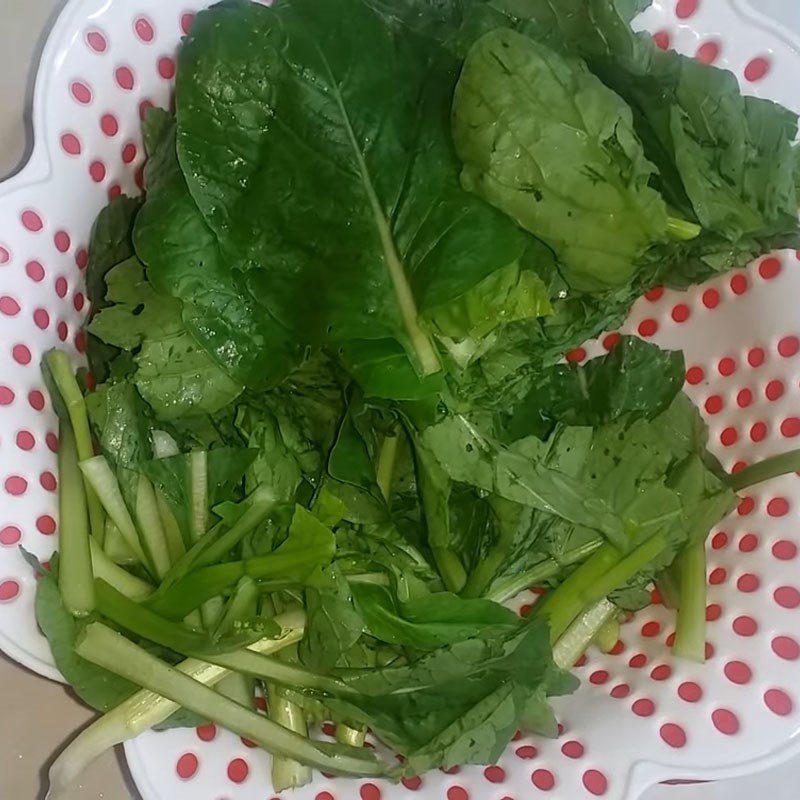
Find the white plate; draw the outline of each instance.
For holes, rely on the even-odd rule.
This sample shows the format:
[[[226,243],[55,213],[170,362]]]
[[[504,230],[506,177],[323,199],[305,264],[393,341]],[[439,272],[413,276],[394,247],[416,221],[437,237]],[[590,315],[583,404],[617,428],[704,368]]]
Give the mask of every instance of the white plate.
[[[557,703],[564,731],[558,740],[518,739],[494,768],[467,767],[456,774],[433,773],[399,786],[318,777],[313,785],[290,795],[298,800],[518,800],[534,797],[630,799],[658,780],[735,776],[757,771],[800,752],[800,576],[798,570],[800,483],[791,475],[758,489],[712,537],[709,641],[714,653],[704,667],[673,660],[666,645],[673,616],[657,605],[626,626],[616,654],[594,654],[578,671],[584,682],[578,693]],[[81,350],[80,326],[86,310],[80,271],[92,221],[112,191],[134,192],[142,155],[138,123],[142,103],[168,104],[176,46],[203,0],[112,2],[108,0],[73,0],[60,16],[43,54],[34,103],[35,148],[27,168],[0,188],[0,648],[21,663],[51,677],[58,677],[33,619],[34,578],[16,550],[18,543],[45,559],[55,547],[57,520],[55,485],[55,421],[44,395],[37,364],[42,353],[56,344]],[[713,448],[727,467],[789,449],[800,432],[800,266],[794,253],[785,251],[688,293],[658,292],[638,302],[624,329],[685,350],[690,367],[686,389],[707,413]],[[800,111],[800,44],[738,0],[660,0],[641,20],[660,42],[715,61],[736,73],[747,92],[770,97]],[[146,734],[126,747],[133,774],[146,800],[269,800],[268,757],[229,734],[205,729]],[[587,355],[602,351],[602,341],[587,345]]]

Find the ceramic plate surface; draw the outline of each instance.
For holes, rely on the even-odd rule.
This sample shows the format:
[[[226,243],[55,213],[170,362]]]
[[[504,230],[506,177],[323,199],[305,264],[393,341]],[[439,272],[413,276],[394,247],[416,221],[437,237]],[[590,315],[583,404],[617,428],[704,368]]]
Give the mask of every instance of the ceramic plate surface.
[[[556,703],[562,731],[558,740],[518,737],[497,765],[430,774],[395,785],[319,777],[313,785],[285,796],[297,800],[523,800],[535,798],[632,800],[657,780],[726,778],[758,771],[800,752],[800,481],[794,474],[757,488],[709,538],[708,662],[702,666],[673,659],[668,649],[674,616],[658,604],[635,617],[610,655],[594,652],[576,669],[583,682],[577,694]],[[169,105],[176,49],[203,0],[71,0],[56,24],[43,54],[34,101],[35,150],[24,171],[0,187],[0,648],[17,661],[49,677],[59,677],[32,615],[36,580],[18,552],[18,544],[47,560],[57,543],[57,427],[38,369],[41,354],[56,345],[70,349],[78,362],[85,345],[81,326],[88,309],[83,286],[87,242],[94,217],[111,195],[138,192],[143,157],[139,117],[148,104]],[[635,306],[623,330],[687,353],[687,390],[709,420],[712,448],[727,469],[797,446],[800,427],[800,262],[795,252],[777,252],[743,270],[683,293],[654,289]],[[731,69],[747,92],[775,99],[800,112],[800,44],[739,0],[658,0],[637,24],[651,32],[658,44]],[[131,768],[145,800],[270,800],[268,756],[231,734],[210,727],[146,734],[126,746]],[[602,352],[615,341],[613,332],[568,355],[577,361]],[[523,613],[534,598],[528,593],[517,601]]]

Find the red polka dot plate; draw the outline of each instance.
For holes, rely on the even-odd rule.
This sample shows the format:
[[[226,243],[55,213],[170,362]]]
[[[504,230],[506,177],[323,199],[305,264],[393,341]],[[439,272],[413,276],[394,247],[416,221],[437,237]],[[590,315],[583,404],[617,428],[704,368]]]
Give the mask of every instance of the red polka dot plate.
[[[432,773],[395,785],[322,777],[291,796],[297,800],[521,800],[536,797],[633,799],[655,781],[716,778],[752,773],[800,752],[800,525],[800,482],[794,474],[757,488],[709,538],[708,662],[702,667],[670,657],[673,616],[658,603],[626,625],[611,653],[590,652],[577,669],[582,688],[556,704],[562,732],[556,741],[518,737],[496,765]],[[61,14],[45,48],[34,100],[35,145],[28,166],[0,188],[0,529],[0,648],[17,661],[49,677],[59,678],[32,615],[36,580],[17,550],[20,544],[46,561],[57,540],[56,425],[37,366],[42,353],[59,342],[79,360],[84,346],[81,324],[88,309],[81,278],[92,219],[110,196],[138,191],[143,154],[139,130],[140,115],[150,104],[169,104],[176,49],[204,0],[109,2],[105,0],[72,0]],[[623,330],[687,352],[686,389],[708,418],[713,449],[729,470],[796,445],[800,432],[800,263],[795,252],[777,252],[738,272],[685,293],[654,289],[636,304]],[[651,32],[657,43],[733,70],[747,92],[770,97],[800,111],[800,44],[738,0],[658,0],[637,23]],[[209,725],[196,729],[144,734],[126,747],[132,771],[145,800],[269,800],[268,756],[236,737]],[[613,347],[619,332],[609,332],[567,355],[578,362]],[[534,600],[528,593],[517,600],[520,609]]]

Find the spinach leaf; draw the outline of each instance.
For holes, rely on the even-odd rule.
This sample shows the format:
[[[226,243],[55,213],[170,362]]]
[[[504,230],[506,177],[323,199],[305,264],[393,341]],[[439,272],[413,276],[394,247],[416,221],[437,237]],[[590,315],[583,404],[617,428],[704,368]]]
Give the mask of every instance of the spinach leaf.
[[[131,237],[134,220],[141,206],[141,199],[120,195],[101,211],[93,227],[89,248],[89,256],[86,271],[86,292],[93,314],[107,306],[105,282],[110,269],[134,255]],[[90,329],[87,339],[87,356],[90,368],[98,381],[106,380],[111,370],[111,365],[120,354],[117,348],[106,344],[95,336]]]
[[[302,359],[302,348],[291,344],[284,330],[263,308],[258,309],[252,297],[245,290],[239,264],[223,256],[216,238],[205,222],[190,195],[175,151],[175,124],[157,128],[160,136],[146,168],[147,198],[137,218],[134,233],[135,252],[148,268],[148,277],[155,291],[179,299],[183,303],[182,315],[187,331],[236,382],[261,388],[283,376]]]
[[[81,624],[67,612],[62,603],[57,581],[53,575],[42,571],[38,578],[36,597],[36,617],[38,625],[47,639],[57,668],[81,700],[96,710],[104,712],[109,711],[138,690],[137,686],[79,657],[73,649]]]
[[[89,326],[90,333],[109,344],[125,350],[134,350],[148,337],[159,338],[179,332],[183,327],[180,315],[180,304],[171,298],[158,295],[147,281],[143,266],[135,257],[131,257],[113,267],[105,276],[106,291],[104,295],[105,305],[93,318]]]
[[[242,391],[242,387],[231,380],[189,334],[182,320],[180,303],[170,297],[157,294],[146,279],[143,267],[136,258],[130,258],[113,268],[107,275],[107,299],[113,305],[100,311],[89,326],[90,333],[106,343],[125,350],[137,350],[133,379],[140,393],[153,409],[159,419],[169,420],[197,413],[214,414],[234,400]]]
[[[602,498],[596,495],[581,482],[547,463],[547,458],[558,458],[557,454],[548,452],[548,446],[537,439],[520,440],[511,447],[504,447],[486,437],[478,427],[464,415],[455,415],[421,432],[422,443],[434,454],[440,466],[453,479],[499,495],[507,499],[557,515],[571,522],[593,528],[618,541],[621,534],[621,523]]]
[[[159,419],[167,421],[198,413],[214,414],[231,404],[242,392],[243,386],[230,378],[209,356],[188,331],[184,330],[176,334],[160,339],[146,339],[135,359],[137,367],[134,379],[141,395],[150,405]]]
[[[561,51],[577,52],[587,61],[591,70],[632,107],[635,129],[643,141],[646,155],[659,168],[656,184],[670,205],[689,218],[698,220],[710,235],[701,237],[687,248],[695,258],[694,279],[701,274],[698,261],[704,265],[706,275],[746,263],[752,256],[788,239],[797,241],[797,197],[791,176],[796,154],[791,151],[797,128],[797,116],[772,102],[742,96],[733,74],[670,51],[659,51],[649,36],[634,34],[627,23],[626,7],[610,0],[566,0],[555,5],[547,0],[495,0],[511,25]],[[681,267],[682,258],[676,262],[675,284],[685,282]],[[718,236],[728,242],[727,254],[721,246]],[[707,97],[716,98],[709,107]]]
[[[438,309],[433,309],[429,314],[431,322],[440,333],[455,340],[470,338],[482,338],[500,326],[521,320],[546,316],[553,312],[547,288],[539,276],[532,270],[522,269],[516,263],[494,272],[462,296]]]
[[[585,366],[557,365],[546,372],[535,387],[523,398],[503,424],[504,433],[512,441],[527,435],[547,436],[556,422],[571,425],[597,426],[611,422],[624,415],[635,413],[652,418],[666,410],[681,390],[684,382],[685,367],[682,353],[662,350],[635,337],[624,337],[606,357],[591,360]]]
[[[403,754],[406,760],[397,773],[415,775],[437,766],[444,768],[470,763],[494,763],[524,720],[530,721],[533,715],[525,713],[539,696],[573,690],[575,680],[554,667],[550,656],[547,627],[536,619],[514,627],[440,648],[407,665],[339,673],[355,695],[346,694],[326,701],[335,712],[368,724],[380,739]]]
[[[178,152],[191,192],[228,262],[242,265],[240,290],[304,342],[394,339],[401,344],[422,376],[440,370],[439,357],[425,327],[425,313],[460,297],[492,272],[517,261],[528,240],[510,221],[461,189],[450,134],[449,104],[460,63],[427,39],[361,1],[334,0],[323,7],[306,0],[264,8],[248,3],[226,2],[199,16],[181,54],[178,76]],[[236,276],[229,268],[226,286],[229,294]]]
[[[360,639],[364,626],[363,620],[353,604],[350,585],[336,564],[321,570],[319,581],[311,580],[318,585],[306,587],[305,596],[308,619],[305,633],[298,650],[301,661],[310,668],[322,671],[330,671],[340,660]]]
[[[145,404],[133,385],[125,381],[102,384],[86,397],[87,410],[92,428],[102,450],[108,461],[118,469],[122,468],[136,470],[143,462],[152,458],[152,449],[150,437],[150,425]]]
[[[663,200],[648,184],[654,171],[634,130],[630,108],[616,95],[603,85],[580,60],[565,57],[515,31],[500,29],[483,37],[470,49],[456,89],[453,107],[453,135],[463,166],[462,183],[513,218],[556,250],[570,286],[592,291],[627,282],[635,272],[637,259],[654,243],[666,237],[667,214]]]
[[[491,601],[478,599],[463,599],[454,594],[443,592],[426,595],[401,603],[389,589],[380,585],[356,583],[352,587],[356,605],[362,615],[367,633],[386,643],[411,647],[422,650],[431,650],[480,635],[482,631],[517,625],[519,621],[513,612]]]
[[[141,199],[121,195],[110,202],[99,214],[92,230],[86,274],[87,296],[94,312],[109,305],[112,300],[106,298],[106,276],[112,268],[133,256],[132,234],[135,218],[141,206]]]
[[[437,374],[420,377],[408,358],[401,344],[394,339],[381,339],[365,340],[361,339],[344,343],[340,349],[343,361],[367,397],[413,401],[436,396],[443,386],[442,374]]]
[[[279,387],[258,397],[251,396],[238,409],[235,420],[237,430],[258,454],[247,476],[250,489],[262,483],[271,486],[279,498],[291,500],[304,481],[316,487],[325,467],[325,457],[329,454],[345,411],[345,399],[340,381],[344,380],[331,360],[323,356],[315,356],[285,379]]]

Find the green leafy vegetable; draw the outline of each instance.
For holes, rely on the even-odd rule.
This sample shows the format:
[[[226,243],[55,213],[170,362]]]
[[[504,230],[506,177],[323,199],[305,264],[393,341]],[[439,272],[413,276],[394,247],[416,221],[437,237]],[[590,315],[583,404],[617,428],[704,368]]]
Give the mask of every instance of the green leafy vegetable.
[[[73,618],[63,605],[56,578],[44,571],[38,578],[36,600],[36,617],[38,625],[48,640],[56,666],[78,696],[94,709],[105,712],[113,708],[136,692],[136,685],[83,659],[74,652],[74,646],[81,627],[80,623]]]
[[[453,134],[459,154],[464,163],[463,184],[511,216],[557,251],[568,282],[577,289],[594,290],[627,282],[635,272],[637,259],[654,243],[666,237],[667,216],[665,203],[648,184],[654,171],[634,130],[631,110],[578,60],[565,58],[522,34],[509,30],[499,30],[480,39],[470,50],[455,93]]]
[[[422,375],[438,372],[441,361],[419,314],[458,298],[492,272],[516,261],[525,246],[525,237],[497,213],[464,193],[458,184],[458,166],[450,141],[448,104],[459,68],[452,56],[406,28],[390,24],[365,2],[318,5],[299,0],[270,11],[246,3],[225,3],[215,14],[199,16],[182,54],[177,89],[183,100],[179,107],[179,153],[193,197],[229,259],[271,264],[271,269],[248,269],[243,277],[249,296],[306,342],[394,338],[402,344]],[[300,197],[326,197],[312,210]],[[304,72],[288,68],[296,58],[307,64]],[[349,55],[357,49],[362,56],[354,66]],[[379,71],[369,67],[376,59],[383,65]],[[235,100],[228,87],[243,93]],[[354,307],[351,297],[364,299]]]
[[[368,584],[355,584],[353,588],[356,603],[363,616],[367,632],[379,640],[392,644],[412,647],[423,650],[430,650],[480,635],[482,631],[495,630],[516,625],[517,619],[512,612],[492,602],[483,600],[466,600],[450,593],[436,593],[400,603],[386,587]]]

